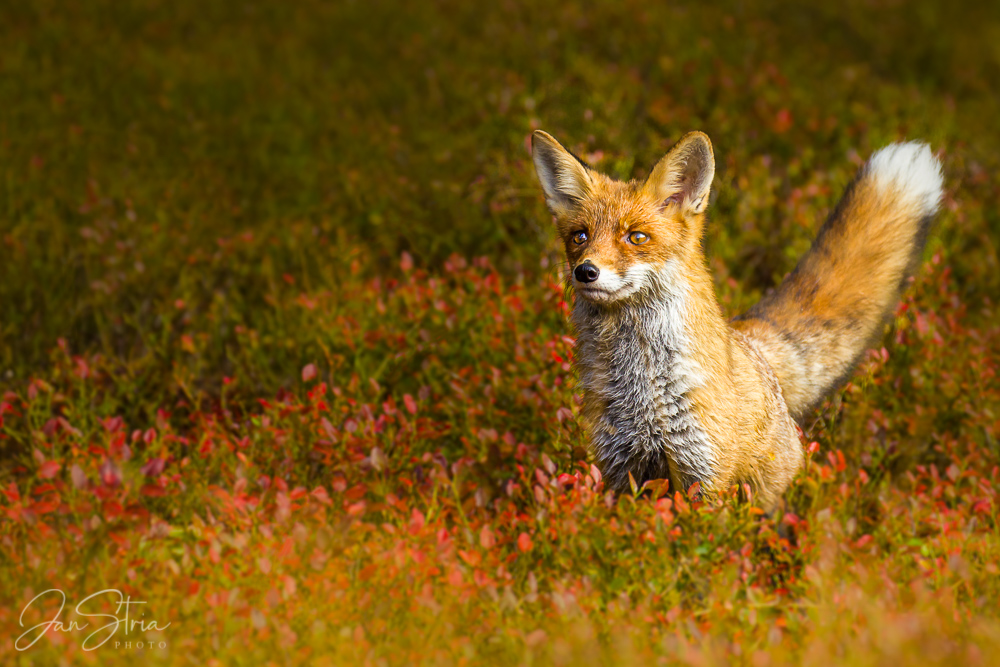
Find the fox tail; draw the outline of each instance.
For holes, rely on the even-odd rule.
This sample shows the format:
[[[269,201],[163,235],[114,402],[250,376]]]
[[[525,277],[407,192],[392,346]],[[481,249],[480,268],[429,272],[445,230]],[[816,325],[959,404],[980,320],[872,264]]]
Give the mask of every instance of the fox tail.
[[[731,324],[754,340],[775,371],[791,416],[798,422],[849,377],[865,351],[882,333],[884,324],[892,314],[909,277],[917,270],[928,232],[942,196],[942,167],[925,143],[909,142],[890,145],[876,152],[861,169],[793,272],[774,290]]]

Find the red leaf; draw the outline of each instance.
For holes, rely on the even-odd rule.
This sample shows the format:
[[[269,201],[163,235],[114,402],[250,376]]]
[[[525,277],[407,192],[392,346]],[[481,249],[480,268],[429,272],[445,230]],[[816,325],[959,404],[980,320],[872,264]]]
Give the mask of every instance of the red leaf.
[[[518,535],[517,543],[518,549],[522,552],[526,552],[530,551],[533,547],[533,543],[530,537],[527,533],[523,532]]]
[[[547,638],[547,634],[543,629],[538,629],[526,635],[524,640],[526,645],[530,647],[533,647],[543,643]]]
[[[401,253],[400,266],[401,270],[405,273],[411,271],[414,265],[412,256],[408,252],[404,251]]]
[[[302,369],[301,374],[303,382],[308,382],[316,378],[317,373],[316,366],[311,363],[306,365]]]
[[[124,425],[123,419],[118,416],[115,417],[107,418],[102,421],[102,425],[108,433],[112,433],[121,429]]]
[[[425,523],[425,517],[423,513],[416,509],[412,509],[411,518],[409,524],[409,531],[411,535],[417,535],[423,530]]]
[[[783,133],[789,130],[793,124],[792,114],[788,109],[782,108],[776,113],[774,124],[774,130],[778,133]]]
[[[61,464],[55,461],[48,461],[40,466],[38,475],[42,479],[50,479],[56,476],[61,468]]]
[[[367,485],[360,483],[344,491],[345,497],[349,500],[356,500],[364,497],[367,491]],[[334,488],[337,489],[337,480],[335,477]]]
[[[659,499],[663,496],[669,493],[670,488],[670,484],[669,480],[663,479],[652,479],[646,481],[643,486],[644,489],[650,489],[654,499]]]
[[[146,476],[156,476],[162,473],[165,467],[165,461],[159,457],[154,457],[145,463],[141,468],[142,474]]]
[[[107,460],[100,466],[100,476],[104,484],[110,487],[115,487],[121,485],[121,476],[120,472],[115,464],[109,460]]]
[[[633,496],[638,494],[638,488],[637,483],[631,471],[628,471],[628,478],[630,489],[633,495]]]
[[[490,549],[495,546],[496,540],[492,530],[489,525],[484,525],[480,533],[480,537],[479,538],[481,546],[486,549]]]
[[[325,488],[321,486],[317,486],[311,493],[311,496],[316,500],[322,504],[327,505],[331,505],[331,500]]]
[[[459,550],[459,556],[469,565],[473,567],[477,566],[481,561],[481,556],[479,552],[471,551]]]
[[[142,487],[140,492],[142,496],[153,497],[161,497],[166,495],[165,490],[161,487],[157,485],[153,484],[147,484]]]
[[[104,502],[103,509],[105,519],[110,520],[120,517],[123,513],[123,507],[118,501],[109,500]]]
[[[413,397],[409,394],[404,394],[403,398],[404,404],[407,410],[411,415],[415,415],[417,412],[417,405]]]
[[[331,484],[332,489],[336,492],[341,493],[345,492],[347,489],[346,480],[343,476],[338,474],[333,477]]]
[[[591,464],[590,469],[590,474],[593,479],[595,484],[600,484],[602,480],[602,475],[599,469],[595,465]]]
[[[989,499],[983,499],[975,503],[972,508],[974,513],[978,513],[989,514],[991,509],[991,503]]]
[[[70,471],[71,480],[75,489],[82,489],[86,487],[88,483],[88,478],[80,466],[76,464],[72,464]]]
[[[59,506],[59,500],[46,499],[35,502],[30,507],[31,510],[38,515],[46,514],[55,511]]]

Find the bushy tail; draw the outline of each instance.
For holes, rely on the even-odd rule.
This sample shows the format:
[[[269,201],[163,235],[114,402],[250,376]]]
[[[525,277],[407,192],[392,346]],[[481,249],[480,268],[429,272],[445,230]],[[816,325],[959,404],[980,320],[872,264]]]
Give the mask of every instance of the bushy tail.
[[[835,210],[821,228],[809,251],[780,286],[732,323],[756,341],[776,373],[792,418],[799,421],[848,377],[865,351],[878,337],[896,305],[907,279],[917,269],[928,230],[942,195],[941,166],[926,144],[912,142],[893,144],[875,153],[854,179]]]

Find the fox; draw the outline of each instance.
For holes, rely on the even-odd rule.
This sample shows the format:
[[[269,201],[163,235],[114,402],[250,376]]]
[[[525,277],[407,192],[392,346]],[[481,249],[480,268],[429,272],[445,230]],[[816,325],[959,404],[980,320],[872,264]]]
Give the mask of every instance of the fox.
[[[865,351],[881,336],[910,278],[918,269],[927,236],[943,195],[942,166],[927,144],[913,141],[890,144],[874,153],[858,172],[792,272],[747,311],[727,321],[717,299],[702,243],[715,167],[714,149],[707,134],[688,132],[657,162],[645,180],[619,181],[596,171],[543,130],[531,134],[532,161],[566,256],[567,282],[575,296],[570,318],[577,337],[573,358],[581,399],[579,415],[593,456],[608,488],[619,492],[653,479],[669,480],[669,489],[714,494],[735,487],[768,512],[774,509],[805,462],[799,424],[850,377]]]

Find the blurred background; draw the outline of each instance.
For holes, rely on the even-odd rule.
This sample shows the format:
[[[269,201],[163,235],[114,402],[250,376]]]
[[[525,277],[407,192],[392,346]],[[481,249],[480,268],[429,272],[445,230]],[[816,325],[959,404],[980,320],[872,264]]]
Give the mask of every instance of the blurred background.
[[[0,22],[0,386],[22,386],[63,338],[74,353],[96,353],[119,360],[121,373],[169,392],[170,370],[197,346],[193,384],[214,393],[222,377],[242,370],[256,392],[286,386],[317,349],[309,321],[287,322],[279,311],[302,292],[343,289],[344,275],[398,275],[401,256],[434,274],[450,255],[485,258],[509,277],[555,272],[560,259],[529,159],[527,136],[541,126],[598,167],[621,178],[641,177],[683,132],[698,128],[712,136],[719,164],[707,243],[726,309],[741,309],[788,271],[858,165],[875,148],[902,137],[927,140],[945,158],[949,198],[930,250],[963,257],[953,267],[972,306],[997,292],[997,187],[1000,99],[1000,4],[852,0],[834,5],[777,1],[540,3],[534,2],[249,2],[230,0],[65,3],[40,1],[3,4]],[[249,368],[234,359],[240,329],[259,333],[260,352]],[[181,328],[205,334],[184,339]]]
[[[29,625],[18,613],[38,592],[60,587],[73,605],[95,591],[115,587],[149,603],[145,618],[168,619],[168,651],[100,649],[100,664],[519,665],[653,664],[718,665],[992,665],[1000,651],[1000,434],[998,229],[1000,222],[1000,3],[870,0],[812,3],[783,0],[533,2],[148,0],[0,1],[0,629]],[[649,500],[605,493],[578,423],[569,294],[561,276],[562,257],[531,165],[528,137],[543,127],[599,169],[620,178],[641,178],[683,133],[699,128],[714,141],[717,166],[705,243],[721,306],[736,315],[790,271],[858,168],[875,149],[902,138],[926,140],[943,160],[946,192],[921,268],[884,335],[847,385],[806,420],[808,463],[774,516],[747,504],[687,502],[681,494]],[[0,640],[0,664],[93,664],[72,634],[52,633],[26,654]]]

